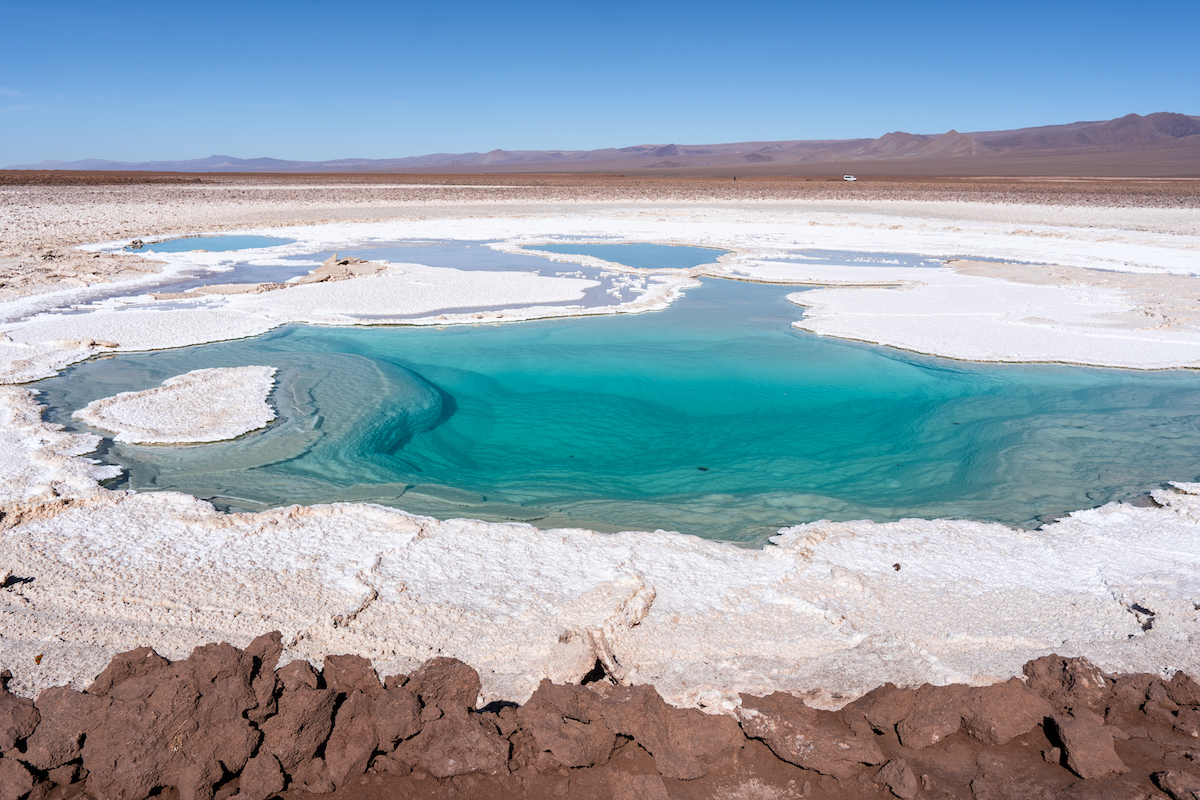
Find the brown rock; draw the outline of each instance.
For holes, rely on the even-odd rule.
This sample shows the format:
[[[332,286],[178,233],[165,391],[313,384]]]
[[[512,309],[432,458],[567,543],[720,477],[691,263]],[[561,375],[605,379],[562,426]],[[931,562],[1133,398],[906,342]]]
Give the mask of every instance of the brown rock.
[[[901,743],[906,747],[920,749],[934,744],[959,730],[962,722],[961,709],[966,700],[969,688],[960,684],[940,687],[925,684],[917,690],[910,713],[895,726]]]
[[[1189,708],[1183,708],[1177,712],[1174,729],[1194,738],[1200,738],[1200,711]]]
[[[89,694],[102,696],[108,694],[112,688],[126,680],[142,676],[154,671],[168,666],[171,662],[157,654],[154,650],[148,647],[142,647],[116,655],[109,664],[86,690]]]
[[[26,753],[20,758],[36,769],[44,771],[53,769],[80,757],[82,740],[85,734],[99,722],[99,714],[111,703],[110,699],[77,692],[67,687],[53,687],[42,692],[35,703],[42,719],[26,743]]]
[[[1173,727],[1176,723],[1176,718],[1172,711],[1156,703],[1148,701],[1142,705],[1142,710],[1148,720],[1159,725]]]
[[[340,655],[338,656],[327,656],[324,661],[323,675],[327,686],[340,694],[348,695],[356,689],[373,696],[382,689],[382,684],[368,659],[353,655]]]
[[[967,692],[961,708],[962,726],[968,734],[985,743],[994,746],[1003,745],[1016,736],[1026,733],[1044,721],[1052,712],[1048,702],[1033,692],[1020,679],[1014,678],[1007,682],[971,689]]]
[[[1166,708],[1171,711],[1176,711],[1179,707],[1170,697],[1165,685],[1160,679],[1155,678],[1147,687],[1147,700]]]
[[[1128,769],[1115,752],[1111,730],[1105,726],[1102,719],[1093,713],[1080,709],[1070,715],[1052,715],[1051,733],[1061,746],[1065,756],[1066,766],[1079,777],[1089,779],[1113,773],[1126,773]]]
[[[69,785],[80,779],[81,767],[77,764],[66,764],[47,771],[47,779],[54,784],[64,786]]]
[[[295,660],[276,671],[277,678],[285,691],[295,691],[302,688],[313,689],[322,688],[320,677],[308,662],[303,660]]]
[[[331,794],[335,789],[334,784],[325,776],[325,761],[318,757],[306,761],[297,768],[293,777],[293,784],[297,787],[310,794]]]
[[[254,669],[254,658],[227,644],[199,646],[187,659],[116,682],[106,695],[112,701],[97,714],[98,722],[89,732],[82,749],[83,765],[88,771],[87,785],[89,794],[114,800],[140,800],[159,787],[176,787],[182,800],[212,797],[213,786],[222,779],[226,771],[237,773],[245,766],[259,740],[259,734],[243,716],[256,702],[250,685]]]
[[[398,759],[388,755],[378,755],[372,762],[372,768],[377,772],[390,774],[400,776],[408,775],[412,772],[411,767]]]
[[[917,796],[919,788],[917,779],[905,759],[893,759],[883,766],[875,776],[875,781],[886,785],[895,796],[904,800],[911,800]]]
[[[734,720],[728,717],[707,715],[697,709],[681,709],[668,705],[651,686],[619,687],[603,685],[602,713],[606,724],[613,733],[631,737],[654,757],[658,772],[665,777],[688,780],[698,778],[736,758],[745,742],[745,737]]]
[[[255,675],[252,682],[252,687],[256,700],[256,707],[250,711],[247,718],[259,725],[267,718],[277,712],[277,701],[276,694],[279,684],[275,671],[283,649],[281,632],[276,631],[257,637],[247,647],[245,652],[255,660]]]
[[[247,645],[245,652],[256,660],[257,665],[263,670],[273,671],[277,668],[279,659],[283,650],[282,635],[278,630],[258,636]]]
[[[376,725],[373,717],[374,701],[370,695],[355,688],[350,692],[337,710],[332,731],[325,746],[326,775],[335,787],[341,787],[348,780],[364,774],[378,745]],[[382,687],[376,682],[380,691]]]
[[[1200,800],[1200,778],[1193,773],[1175,770],[1153,773],[1152,779],[1156,785],[1169,795],[1174,800]]]
[[[477,671],[457,659],[439,657],[426,662],[410,676],[404,687],[419,699],[422,707],[431,711],[422,713],[424,719],[434,719],[441,715],[435,712],[447,713],[453,710],[474,710],[482,686]]]
[[[9,751],[33,733],[40,720],[40,714],[31,700],[11,694],[6,686],[0,685],[0,752]]]
[[[862,765],[878,765],[885,760],[877,744],[871,739],[855,736],[836,714],[811,709],[793,695],[777,692],[766,697],[758,698],[743,694],[738,716],[746,736],[762,739],[778,757],[793,764],[841,779],[851,778],[862,769]]]
[[[1162,800],[1162,796],[1153,790],[1144,779],[1135,779],[1131,777],[1109,776],[1107,777],[1077,782],[1054,795],[1054,800],[1155,800]]]
[[[236,800],[263,800],[283,790],[286,784],[286,779],[277,758],[269,753],[261,753],[249,761],[241,774],[239,781],[239,793]]]
[[[327,739],[332,729],[336,693],[328,689],[315,689],[302,684],[292,691],[285,689],[279,700],[279,712],[261,725],[264,739],[261,751],[274,754],[287,774],[292,775],[300,764],[312,758]]]
[[[392,688],[381,691],[375,698],[373,714],[379,748],[390,752],[398,742],[413,737],[421,730],[421,711],[419,702],[415,696],[405,688]]]
[[[560,764],[569,767],[588,767],[607,763],[616,741],[616,736],[604,722],[600,697],[583,686],[556,686],[548,680],[543,680],[528,702],[517,711],[519,726],[531,734],[540,750],[549,751]]]
[[[485,726],[482,720],[463,709],[449,710],[438,719],[426,722],[416,736],[400,745],[394,757],[419,767],[438,778],[444,778],[477,772],[490,773],[506,772],[510,749],[509,742],[498,735],[496,731]]]
[[[894,731],[896,725],[910,713],[914,705],[916,697],[916,689],[898,688],[890,682],[873,690],[847,706],[845,712],[859,711],[873,730],[879,733]]]
[[[656,774],[641,774],[637,775],[619,772],[612,772],[610,779],[610,784],[612,800],[670,800],[663,778]]]
[[[539,773],[546,773],[562,769],[563,765],[548,751],[542,748],[532,734],[525,730],[519,728],[505,737],[511,742],[510,759],[510,771],[517,772],[529,767]]]
[[[493,714],[490,714],[489,718],[497,727],[503,736],[508,737],[520,728],[519,719],[518,708],[513,706],[505,706]]]
[[[1029,688],[1046,699],[1056,709],[1071,709],[1079,707],[1101,708],[1109,694],[1108,684],[1100,670],[1084,658],[1065,658],[1055,655],[1050,655],[1026,663],[1023,668]]]
[[[1188,675],[1181,671],[1176,673],[1169,682],[1165,684],[1165,688],[1171,700],[1175,703],[1182,706],[1200,706],[1200,685]]]
[[[1117,707],[1137,707],[1147,700],[1147,693],[1151,684],[1159,681],[1158,677],[1145,673],[1122,674],[1115,678],[1111,687],[1112,699],[1112,704]]]
[[[27,795],[32,791],[34,784],[34,777],[26,767],[18,761],[7,758],[0,758],[0,800],[19,800]]]

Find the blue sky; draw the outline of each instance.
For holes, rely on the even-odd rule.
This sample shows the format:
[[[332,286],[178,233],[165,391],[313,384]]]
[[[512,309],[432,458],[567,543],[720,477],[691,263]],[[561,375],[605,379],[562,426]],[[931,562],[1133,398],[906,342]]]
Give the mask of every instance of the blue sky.
[[[649,143],[872,137],[894,130],[928,133],[1009,128],[1168,110],[1200,115],[1200,59],[1196,59],[1200,2],[1172,0],[1146,5],[1124,2],[899,3],[693,2],[360,2],[356,0],[290,0],[286,2],[0,2],[0,165],[93,157],[129,161],[204,157],[213,153],[317,160],[511,149],[581,149]]]

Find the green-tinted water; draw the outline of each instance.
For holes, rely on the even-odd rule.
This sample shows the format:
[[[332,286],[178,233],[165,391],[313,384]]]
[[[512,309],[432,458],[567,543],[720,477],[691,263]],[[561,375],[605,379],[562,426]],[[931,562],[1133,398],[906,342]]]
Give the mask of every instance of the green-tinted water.
[[[232,442],[190,447],[110,446],[104,458],[127,467],[129,487],[181,489],[234,508],[344,500],[372,500],[435,516],[530,520],[541,526],[574,525],[606,530],[669,528],[709,537],[759,543],[781,525],[827,518],[967,517],[1021,525],[1200,475],[1200,375],[1186,371],[1147,373],[1052,366],[980,365],[929,358],[799,333],[788,327],[801,310],[782,299],[788,288],[712,280],[665,312],[618,317],[437,329],[288,327],[255,339],[89,361],[40,384],[56,422],[95,398],[156,385],[166,377],[202,367],[260,364],[280,367],[276,426]]]

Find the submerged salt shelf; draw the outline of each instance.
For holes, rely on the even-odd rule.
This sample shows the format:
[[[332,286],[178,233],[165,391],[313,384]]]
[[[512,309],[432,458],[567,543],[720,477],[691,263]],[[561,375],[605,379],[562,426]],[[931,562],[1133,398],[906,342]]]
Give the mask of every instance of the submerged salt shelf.
[[[811,336],[788,328],[797,311],[780,287],[710,280],[661,313],[639,316],[446,329],[328,329],[293,326],[254,339],[88,362],[40,384],[50,420],[70,424],[69,413],[98,397],[154,386],[166,378],[197,368],[264,363],[278,368],[279,425],[238,441],[190,448],[149,448],[115,444],[103,456],[128,471],[114,486],[182,490],[237,510],[347,500],[379,502],[432,516],[531,521],[540,527],[571,526],[607,531],[662,528],[759,545],[781,526],[821,519],[970,518],[1030,527],[1056,515],[1153,490],[1166,481],[1197,476],[1195,455],[1200,442],[1200,375],[1187,371],[1145,373],[1056,366],[974,365]]]

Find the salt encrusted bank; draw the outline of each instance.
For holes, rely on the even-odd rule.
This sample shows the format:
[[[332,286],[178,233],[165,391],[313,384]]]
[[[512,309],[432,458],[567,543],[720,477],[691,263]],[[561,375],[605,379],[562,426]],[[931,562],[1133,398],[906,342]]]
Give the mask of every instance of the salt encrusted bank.
[[[481,670],[484,698],[524,700],[543,677],[576,681],[600,660],[618,680],[653,683],[670,702],[729,712],[739,692],[806,691],[814,704],[835,705],[880,682],[990,682],[1014,675],[1025,661],[1044,654],[1085,655],[1108,670],[1200,669],[1200,485],[1181,483],[1154,493],[1155,506],[1119,505],[1078,512],[1035,533],[966,521],[819,522],[786,529],[762,552],[666,532],[607,534],[459,520],[438,521],[366,504],[282,508],[256,514],[224,514],[185,494],[111,492],[97,486],[114,471],[84,459],[97,437],[65,433],[39,420],[36,399],[24,389],[0,389],[3,567],[22,579],[0,595],[1,661],[13,668],[20,692],[89,679],[117,651],[146,643],[175,658],[202,642],[225,639],[241,647],[262,631],[281,629],[292,658],[356,651],[385,671],[406,671],[432,655],[457,656]],[[365,325],[356,314],[387,292],[423,325],[659,309],[703,274],[830,286],[795,298],[813,311],[798,323],[818,333],[874,341],[960,358],[1059,361],[1129,367],[1196,366],[1200,360],[1197,321],[1179,309],[1195,303],[1200,237],[1191,218],[1142,209],[1132,215],[1146,230],[1078,227],[1079,210],[1040,209],[1041,224],[1023,207],[942,210],[917,204],[808,207],[753,202],[719,208],[678,202],[660,207],[607,205],[579,211],[509,209],[499,203],[478,214],[441,211],[427,218],[246,230],[298,239],[272,257],[405,238],[502,241],[506,249],[548,240],[604,238],[722,247],[732,252],[713,266],[653,277],[644,294],[620,307],[580,308],[581,278],[529,280],[395,263],[382,273],[326,283],[162,305],[145,297],[74,314],[35,315],[63,298],[36,294],[0,306],[0,381],[30,381],[92,354],[176,346],[253,335],[290,321]],[[958,264],[941,268],[835,267],[794,258],[804,248],[913,253],[1007,263],[991,268]],[[137,279],[144,292],[169,271],[206,258],[219,268],[220,254],[159,254],[165,273]],[[474,292],[507,309],[480,315],[456,313]],[[1092,217],[1114,225],[1121,215],[1087,208]]]
[[[266,401],[274,384],[275,368],[260,366],[200,369],[167,379],[158,387],[137,392],[127,392],[94,401],[74,413],[74,417],[95,428],[114,433],[114,441],[138,444],[169,444],[214,442],[234,438],[266,426],[277,415]]]

